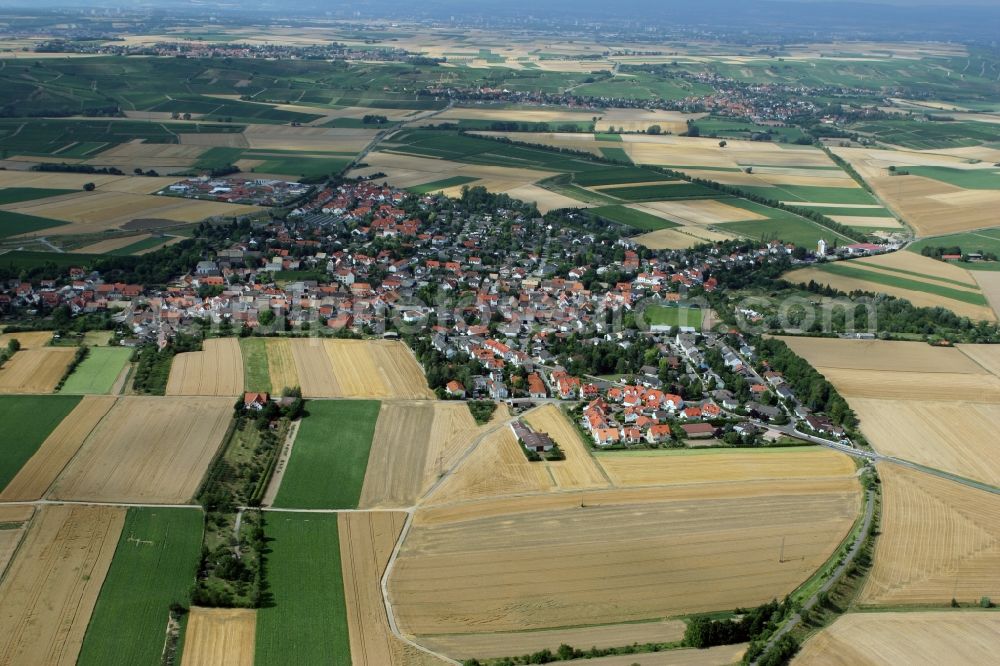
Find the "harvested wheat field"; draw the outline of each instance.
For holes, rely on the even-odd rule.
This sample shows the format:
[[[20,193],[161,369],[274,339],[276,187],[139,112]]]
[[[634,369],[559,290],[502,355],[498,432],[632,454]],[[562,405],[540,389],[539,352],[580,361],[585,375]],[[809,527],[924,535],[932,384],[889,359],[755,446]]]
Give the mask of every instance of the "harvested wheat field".
[[[840,339],[836,338],[820,338],[789,336],[777,336],[795,353],[816,367],[865,370],[877,370],[895,372],[985,374],[985,370],[956,348],[934,347],[924,342]],[[986,346],[974,345],[970,347],[982,348]]]
[[[960,344],[956,347],[980,368],[985,371],[995,375],[1000,376],[1000,345],[978,344]]]
[[[439,504],[516,494],[548,491],[554,488],[555,482],[542,462],[531,463],[527,460],[519,446],[512,430],[507,425],[499,425],[481,438],[472,453],[460,463],[442,484],[433,490],[423,501],[427,504]]]
[[[344,128],[297,127],[288,125],[266,124],[268,125],[249,125],[242,135],[251,149],[276,150],[306,152],[344,152],[357,153],[364,149],[376,134],[375,130]]]
[[[407,516],[401,512],[339,513],[338,522],[344,591],[350,640],[351,662],[357,666],[408,666],[412,664],[440,664],[444,662],[405,643],[393,636],[388,621],[381,589],[381,579]]]
[[[254,661],[256,626],[256,612],[251,609],[202,608],[193,607],[190,612],[186,630],[181,666],[253,666]]]
[[[282,338],[266,338],[265,342],[268,364],[268,370],[272,388],[276,394],[284,388],[292,388],[300,385],[299,379],[290,341]]]
[[[133,244],[144,241],[152,237],[152,234],[143,234],[123,236],[117,236],[75,249],[70,251],[73,253],[86,254],[103,254],[118,250]]]
[[[29,526],[28,522],[33,515],[34,507],[27,505],[13,505],[9,506],[0,506],[0,524],[5,524],[4,529],[0,529],[0,579],[2,579],[7,568]]]
[[[923,277],[930,280],[943,281],[952,286],[960,288],[959,283],[966,285],[974,290],[978,290],[977,282],[967,270],[955,265],[920,255],[914,252],[900,251],[881,254],[876,256],[860,258],[852,261],[852,265],[862,265],[867,268],[876,269],[899,275],[899,271],[906,271],[907,279],[919,279]]]
[[[40,347],[17,352],[0,369],[0,393],[35,394],[43,394],[52,393],[66,372],[77,350],[70,347]]]
[[[980,611],[938,612],[848,613],[808,640],[792,662],[794,666],[891,666],[898,664],[936,666],[943,664],[985,664],[993,662],[1000,647],[1000,614]]]
[[[232,414],[232,399],[223,397],[124,397],[118,399],[115,405],[87,438],[80,450],[54,484],[49,496],[60,499],[91,501],[161,503],[187,503],[196,491],[227,430]]]
[[[687,623],[680,620],[664,620],[660,621],[549,630],[485,634],[456,634],[415,637],[418,643],[437,652],[458,660],[492,658],[535,653],[548,648],[554,653],[562,643],[582,649],[591,647],[606,648],[649,643],[664,643],[680,641],[683,637]]]
[[[182,353],[174,357],[166,389],[167,396],[199,395],[212,396],[233,396],[242,395],[244,386],[244,367],[238,338],[206,339],[203,344],[203,351]]]
[[[968,302],[967,298],[975,299],[979,289],[972,287],[965,287],[918,276],[903,276],[911,285],[888,284],[884,279],[902,276],[877,270],[859,269],[871,274],[871,280],[867,274],[858,277],[832,273],[817,266],[793,270],[782,277],[790,282],[805,284],[811,281],[848,293],[855,291],[882,293],[908,300],[914,305],[920,307],[944,307],[958,315],[978,320],[995,321],[998,315],[987,305]],[[933,293],[934,287],[945,287],[963,294],[957,298],[939,293]],[[926,289],[921,287],[928,284]]]
[[[1000,378],[987,374],[897,372],[829,368],[817,366],[817,370],[829,380],[845,398],[866,398],[906,400],[969,401],[973,402],[1000,403]]]
[[[622,136],[623,147],[634,162],[640,164],[694,168],[699,167],[720,167],[731,168],[747,166],[757,166],[834,167],[834,163],[820,150],[812,148],[797,150],[782,147],[778,144],[728,139],[726,148],[719,148],[718,139],[655,135],[627,134]],[[715,172],[717,178],[720,172]]]
[[[229,217],[260,212],[258,207],[217,202],[102,190],[58,197],[58,202],[44,199],[3,206],[3,209],[29,215],[65,221],[69,224],[47,230],[48,235],[97,233],[110,229],[118,228],[134,219],[163,219],[178,222],[197,222],[213,216],[224,216]]]
[[[405,344],[398,342],[370,340],[324,340],[310,338],[289,340],[304,398],[342,398],[431,399],[435,397],[428,387],[421,368]]]
[[[917,175],[891,175],[889,167],[936,166],[957,169],[977,168],[968,164],[962,158],[943,154],[939,151],[932,153],[915,151],[879,150],[832,147],[833,152],[851,164],[872,187],[876,194],[913,227],[918,236],[936,236],[995,225],[995,211],[1000,202],[1000,190],[969,190],[935,179]]]
[[[707,114],[689,114],[676,111],[617,108],[610,108],[603,111],[595,125],[595,132],[608,131],[613,126],[627,132],[645,132],[651,125],[659,125],[663,131],[677,134],[687,131],[687,121],[700,118]]]
[[[640,452],[609,453],[598,456],[598,461],[616,486],[644,486],[733,482],[767,482],[784,479],[820,479],[849,477],[857,471],[850,458],[842,453],[819,447],[797,447],[789,448],[743,450],[719,449],[693,452],[681,451],[671,456],[656,452],[648,454]]]
[[[547,433],[558,445],[565,455],[565,461],[545,461],[544,463],[559,489],[605,487],[609,485],[599,466],[581,439],[579,433],[557,406],[550,403],[525,413],[524,419],[532,429]]]
[[[995,486],[1000,486],[1000,443],[996,435],[996,427],[1000,420],[1000,404],[983,404],[974,402],[895,400],[851,398],[849,403],[860,419],[863,434],[879,453],[900,458]]]
[[[687,225],[711,225],[719,223],[767,219],[756,213],[733,206],[717,200],[666,201],[627,205],[632,208]]]
[[[18,340],[21,350],[33,349],[46,346],[52,339],[53,335],[53,331],[26,331],[14,333],[3,333],[0,337],[0,347],[6,348],[10,341],[14,339]]]
[[[359,504],[359,508],[411,507],[430,487],[443,471],[451,468],[458,457],[474,442],[478,429],[466,403],[427,401],[395,402],[382,402],[376,427]]]
[[[876,544],[873,567],[859,597],[861,603],[875,605],[928,604],[948,606],[952,598],[975,604],[982,596],[999,597],[1000,591],[1000,496],[896,465],[880,464],[879,471],[882,481],[883,501],[880,536]]]
[[[418,635],[531,630],[602,623],[610,617],[622,622],[663,618],[690,613],[756,605],[788,593],[815,571],[848,534],[861,505],[856,479],[838,479],[833,481],[775,482],[765,489],[699,488],[580,491],[514,499],[494,504],[474,502],[425,512],[419,508],[390,578],[388,590],[401,631]],[[617,494],[636,499],[626,504],[601,504],[602,497],[614,502]],[[784,542],[784,562],[777,561]],[[515,512],[495,512],[511,506]]]
[[[0,501],[34,501],[42,498],[51,485],[77,452],[91,432],[110,410],[117,400],[112,396],[99,396],[87,395],[80,402],[49,435],[38,449],[0,493]]]
[[[1000,317],[1000,272],[986,271],[970,271],[970,273],[977,283],[980,289],[999,319]]]
[[[89,620],[115,551],[126,513],[124,508],[68,506],[47,506],[39,509],[0,587],[0,664],[75,665]]]
[[[714,242],[736,238],[737,236],[728,233],[718,232],[692,226],[672,229],[663,229],[636,236],[630,239],[645,247],[654,250],[663,249],[685,249],[706,242]]]

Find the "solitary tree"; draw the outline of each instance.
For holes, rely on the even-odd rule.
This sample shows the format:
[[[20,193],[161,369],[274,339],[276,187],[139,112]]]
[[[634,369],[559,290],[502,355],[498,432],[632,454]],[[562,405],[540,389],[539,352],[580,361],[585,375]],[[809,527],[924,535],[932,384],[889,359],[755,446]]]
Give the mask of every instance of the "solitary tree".
[[[720,148],[724,148],[727,146],[727,142],[726,140],[723,140],[719,141],[719,146]]]

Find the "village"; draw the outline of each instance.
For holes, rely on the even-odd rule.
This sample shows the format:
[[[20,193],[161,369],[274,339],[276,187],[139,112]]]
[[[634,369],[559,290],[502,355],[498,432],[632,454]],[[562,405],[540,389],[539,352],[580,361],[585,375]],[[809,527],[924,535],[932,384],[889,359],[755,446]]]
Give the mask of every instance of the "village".
[[[154,341],[162,350],[179,331],[212,330],[221,335],[315,335],[403,337],[415,345],[431,384],[442,398],[505,401],[525,407],[545,399],[567,403],[586,439],[596,447],[664,447],[688,445],[758,445],[784,436],[767,425],[799,420],[812,431],[842,437],[843,431],[802,407],[780,375],[765,368],[741,334],[712,331],[704,297],[718,289],[713,272],[789,259],[795,247],[772,242],[728,254],[719,249],[649,252],[625,238],[606,237],[582,224],[552,224],[517,202],[482,213],[468,211],[475,207],[434,196],[412,197],[405,192],[370,182],[355,182],[313,191],[285,219],[251,223],[245,241],[222,247],[164,289],[144,291],[138,284],[105,283],[98,274],[70,268],[67,281],[19,282],[0,298],[0,308],[68,307],[72,315],[108,311],[129,334],[120,342],[131,347]],[[636,324],[650,308],[685,314],[703,325]],[[837,248],[838,253],[875,252],[882,246]],[[587,353],[591,361],[562,364]],[[828,253],[821,246],[810,262]],[[592,263],[579,263],[585,253]]]

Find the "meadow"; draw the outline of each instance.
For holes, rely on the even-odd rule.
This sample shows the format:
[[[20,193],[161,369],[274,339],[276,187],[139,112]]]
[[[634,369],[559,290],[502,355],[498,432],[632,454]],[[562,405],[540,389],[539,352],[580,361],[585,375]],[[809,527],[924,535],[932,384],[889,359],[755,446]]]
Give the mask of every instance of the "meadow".
[[[62,386],[59,393],[68,394],[106,394],[110,392],[112,387],[131,357],[132,350],[124,348],[100,347],[91,347],[88,352],[87,356],[75,369]]]
[[[294,443],[291,456],[274,504],[282,508],[350,509],[358,507],[380,406],[379,401],[363,400],[342,401],[308,400],[306,412]]]
[[[351,662],[350,643],[341,570],[341,554],[337,514],[299,514],[268,512],[265,519],[265,532],[269,540],[269,553],[265,556],[272,603],[258,610],[255,663],[259,666],[283,666],[290,663],[303,664],[347,664]]]
[[[115,554],[90,621],[78,662],[83,666],[146,664],[159,663],[170,606],[175,603],[188,607],[192,582],[200,563],[203,516],[199,510],[160,508],[129,508]]]

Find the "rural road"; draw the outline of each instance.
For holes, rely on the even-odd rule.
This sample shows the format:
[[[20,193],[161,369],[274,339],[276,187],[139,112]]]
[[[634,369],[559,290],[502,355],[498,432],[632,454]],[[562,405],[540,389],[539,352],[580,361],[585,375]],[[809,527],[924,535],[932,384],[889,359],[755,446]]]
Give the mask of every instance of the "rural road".
[[[854,560],[864,543],[865,539],[869,532],[873,518],[875,501],[873,491],[867,490],[865,496],[866,509],[862,524],[849,551],[841,563],[833,571],[825,583],[808,599],[803,604],[803,609],[811,609],[818,601],[819,595],[828,591],[840,578],[846,569]],[[801,622],[801,614],[797,611],[768,641],[762,654],[766,654],[777,642],[780,638],[788,633]],[[757,661],[753,661],[751,666],[756,666]]]

